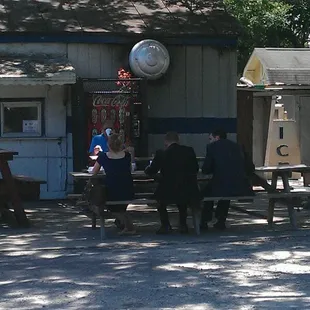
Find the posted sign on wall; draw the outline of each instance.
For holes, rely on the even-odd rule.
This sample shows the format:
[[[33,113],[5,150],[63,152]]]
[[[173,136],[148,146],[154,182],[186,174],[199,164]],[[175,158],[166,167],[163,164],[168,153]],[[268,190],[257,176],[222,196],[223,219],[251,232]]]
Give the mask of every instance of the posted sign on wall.
[[[23,120],[23,132],[26,133],[37,133],[38,131],[38,121],[36,120]]]

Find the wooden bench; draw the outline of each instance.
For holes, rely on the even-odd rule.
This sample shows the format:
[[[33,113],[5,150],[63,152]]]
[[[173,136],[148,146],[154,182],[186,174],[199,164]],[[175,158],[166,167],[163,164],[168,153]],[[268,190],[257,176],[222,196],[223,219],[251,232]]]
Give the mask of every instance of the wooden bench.
[[[201,202],[211,201],[228,200],[236,202],[253,202],[259,200],[268,200],[269,203],[267,220],[269,227],[272,227],[275,203],[277,202],[281,202],[287,205],[289,218],[293,229],[297,229],[294,208],[294,198],[309,197],[310,195],[310,188],[298,188],[300,189],[292,190],[290,193],[282,192],[269,193],[265,192],[258,192],[253,196],[224,197],[205,197]],[[150,198],[138,198],[138,199],[123,201],[107,201],[104,206],[88,205],[93,214],[92,219],[92,228],[96,229],[96,218],[99,217],[100,221],[100,234],[101,240],[106,239],[105,227],[106,207],[118,205],[156,205],[157,201]],[[191,206],[194,229],[198,236],[200,233],[200,217],[201,203]],[[72,199],[78,199],[83,196],[79,194],[75,194],[67,196]],[[142,195],[152,195],[152,193],[137,193]]]
[[[48,183],[44,180],[40,179],[27,176],[23,175],[13,175],[13,178],[18,181],[23,182],[29,182],[27,183],[31,182],[40,184],[44,184]]]
[[[77,200],[81,198],[82,198],[82,194],[68,194],[66,198],[69,200]]]
[[[40,185],[46,183],[46,181],[22,175],[12,175],[14,181],[16,189],[21,200],[26,201],[34,201],[40,199]],[[3,179],[0,179],[0,213],[2,218],[6,222],[12,227],[19,227],[17,222],[15,216],[13,212],[11,212],[9,203],[11,200],[9,192],[5,183]]]
[[[24,201],[32,201],[39,200],[40,198],[40,185],[42,184],[46,184],[46,181],[39,179],[26,176],[22,175],[13,175],[14,180],[21,199]],[[0,197],[5,200],[8,198],[8,192],[4,183],[3,179],[0,179]]]
[[[82,194],[68,194],[67,197],[68,200],[78,200],[82,198]],[[146,193],[141,192],[143,193],[136,193],[135,195],[136,197],[140,197],[144,198],[146,197],[150,197],[154,195],[154,193],[144,192]]]

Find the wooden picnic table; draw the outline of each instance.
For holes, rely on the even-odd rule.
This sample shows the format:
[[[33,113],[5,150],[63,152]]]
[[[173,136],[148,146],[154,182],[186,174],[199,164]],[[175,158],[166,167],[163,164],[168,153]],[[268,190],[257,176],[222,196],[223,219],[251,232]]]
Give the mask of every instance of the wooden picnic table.
[[[257,167],[256,170],[258,172],[271,172],[272,174],[271,186],[266,190],[269,192],[273,192],[277,190],[277,182],[279,177],[282,181],[283,185],[283,190],[286,194],[291,192],[291,188],[289,184],[289,178],[292,172],[297,172],[301,173],[306,180],[306,176],[310,171],[310,166],[302,164],[299,165],[287,165],[271,166],[267,166]],[[268,216],[267,220],[268,220],[269,225],[272,225],[274,214],[275,202],[274,198],[269,200]],[[288,201],[288,211],[292,226],[296,229],[296,220],[293,203]],[[308,186],[305,181],[304,182],[304,186]],[[287,199],[290,200],[290,198]]]
[[[10,200],[14,209],[14,213],[18,224],[21,227],[28,227],[29,223],[21,201],[20,196],[10,169],[8,162],[12,160],[14,155],[18,155],[18,152],[5,150],[0,148],[0,172],[1,172],[4,184],[10,198]]]
[[[259,167],[258,166],[252,176],[253,181],[257,181],[260,186],[264,188],[265,192],[259,192],[254,196],[244,197],[246,196],[234,197],[210,197],[204,198],[204,201],[228,199],[234,201],[244,201],[246,200],[253,201],[253,199],[268,199],[269,203],[267,220],[270,227],[272,226],[273,222],[274,211],[275,203],[280,200],[284,202],[287,206],[289,216],[292,227],[295,229],[297,228],[293,202],[294,198],[306,197],[310,194],[309,187],[304,192],[302,189],[292,190],[288,184],[288,179],[291,172],[300,172],[304,174],[310,171],[310,167],[305,165],[296,165],[292,166]],[[89,180],[90,178],[101,179],[105,177],[104,170],[95,175],[86,171],[82,172],[71,172],[70,174],[74,179],[75,181],[82,180]],[[134,171],[132,174],[135,184],[144,183],[143,185],[152,184],[156,183],[153,177],[148,176],[142,171]],[[104,218],[99,207],[95,207],[98,209],[93,209],[92,227],[96,227],[96,213],[101,218],[101,237],[105,236],[104,227]],[[135,200],[125,202],[128,203],[154,203],[154,199],[149,197],[147,192],[137,190],[141,197]],[[192,206],[192,211],[194,223],[196,233],[199,234],[199,216],[195,206]],[[267,180],[257,175],[257,172],[273,172],[272,184],[270,185]],[[260,214],[256,212],[248,211],[235,205],[234,209],[248,214],[266,218],[265,214]],[[199,183],[210,180],[213,175],[204,175],[199,171],[197,178]],[[276,189],[278,176],[282,178],[284,190],[280,191]],[[107,204],[112,205],[115,203],[119,204],[121,202],[107,202]]]
[[[151,159],[152,161],[154,157],[135,157],[135,161],[138,162],[149,162]],[[89,157],[92,161],[96,161],[98,157],[97,155],[90,155]],[[196,157],[199,162],[203,161],[206,158],[204,157]]]
[[[105,173],[101,171],[95,175],[91,173],[90,173],[85,170],[86,171],[78,172],[69,172],[70,175],[76,180],[87,180],[91,178],[95,178],[100,179],[105,177]],[[145,174],[145,172],[141,170],[136,171],[132,172],[132,174],[134,181],[138,181],[142,180],[149,181],[155,180],[153,178]],[[209,175],[203,175],[202,173],[198,173],[197,177],[198,181],[201,181],[208,180],[212,177]]]
[[[154,157],[153,156],[151,157],[135,157],[135,159],[137,162],[142,161],[148,161],[153,160]],[[197,159],[197,161],[201,161],[205,159],[205,157],[198,157],[200,156],[196,157]]]
[[[290,190],[289,183],[289,177],[292,172],[299,172],[303,174],[310,173],[310,166],[302,165],[292,165],[270,166],[266,166],[256,167],[255,170],[257,172],[272,172],[272,177],[271,186],[265,179],[261,178],[262,182],[260,185],[268,192],[272,192],[276,191],[277,181],[279,177],[282,179],[284,191],[288,192]],[[105,176],[104,171],[100,171],[98,174],[94,175],[91,173],[89,173],[86,169],[81,172],[70,172],[70,174],[75,180],[82,179],[86,180],[92,177],[95,178],[104,178]],[[153,178],[146,175],[143,170],[133,171],[132,174],[134,180],[144,180],[142,179],[150,180]],[[200,172],[197,175],[198,181],[204,180],[208,180],[213,176],[209,175],[205,175]]]
[[[268,166],[255,167],[256,172],[271,172],[272,174],[271,187],[276,190],[278,178],[282,178],[281,179],[283,183],[283,187],[285,192],[289,192],[290,190],[289,182],[289,178],[292,172],[296,172],[300,173],[304,176],[306,174],[310,173],[310,166],[304,165],[305,164],[302,164],[298,165],[290,165]],[[307,186],[306,184],[303,185]]]

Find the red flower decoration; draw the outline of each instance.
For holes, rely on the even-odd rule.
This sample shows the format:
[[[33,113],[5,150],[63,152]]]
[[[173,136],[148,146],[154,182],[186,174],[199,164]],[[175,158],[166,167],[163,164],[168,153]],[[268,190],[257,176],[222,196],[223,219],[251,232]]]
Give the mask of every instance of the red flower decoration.
[[[132,76],[130,72],[125,70],[124,68],[120,68],[118,71],[118,79],[121,80],[127,80],[132,78]],[[123,89],[129,91],[127,90],[131,90],[131,81],[118,81],[117,80],[116,85],[121,87]]]

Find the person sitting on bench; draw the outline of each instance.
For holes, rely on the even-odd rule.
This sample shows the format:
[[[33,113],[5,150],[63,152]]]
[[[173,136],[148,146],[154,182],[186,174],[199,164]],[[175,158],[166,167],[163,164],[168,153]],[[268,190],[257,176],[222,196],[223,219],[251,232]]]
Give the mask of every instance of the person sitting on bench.
[[[92,154],[96,155],[98,154],[94,154],[95,147],[99,145],[100,146],[102,151],[104,152],[108,152],[108,137],[113,134],[113,130],[114,125],[112,121],[110,120],[105,120],[102,126],[102,133],[97,135],[93,136],[90,147],[89,148],[89,153]]]
[[[210,144],[207,145],[207,153],[203,164],[202,171],[203,174],[212,174],[212,179],[202,191],[203,197],[222,197],[245,196],[255,195],[254,194],[249,178],[250,170],[253,172],[255,168],[254,164],[250,163],[241,146],[234,142],[227,139],[227,133],[221,130],[215,130],[210,136]],[[230,204],[230,200],[220,200],[218,202],[215,214],[217,221],[214,225],[215,229],[224,230],[226,227],[226,221]],[[214,202],[212,201],[204,202],[201,219],[201,229],[208,229],[208,222],[212,221]]]
[[[89,154],[92,155],[98,155],[97,147],[100,146],[101,149],[100,152],[107,152],[109,151],[108,144],[108,138],[114,133],[116,133],[114,126],[114,124],[112,120],[107,119],[103,122],[102,129],[102,133],[98,135],[93,136],[89,150]],[[132,167],[133,170],[136,170],[135,156],[135,152],[134,147],[123,142],[122,146],[124,151],[128,153],[130,153],[131,157]]]
[[[131,155],[123,150],[123,143],[119,135],[114,133],[108,139],[108,146],[109,150],[107,153],[103,152],[100,153],[93,169],[94,175],[100,171],[101,166],[103,166],[106,176],[104,182],[106,193],[106,197],[107,201],[126,201],[134,199],[134,192],[133,179],[131,173]],[[121,235],[134,234],[135,230],[132,222],[126,210],[128,205],[117,205],[109,207],[109,212],[115,213],[115,217],[119,220],[120,224],[124,228],[120,233]]]
[[[200,195],[197,180],[197,173],[199,168],[195,153],[193,148],[181,145],[179,142],[179,135],[175,132],[168,132],[165,137],[164,143],[166,149],[157,151],[153,160],[149,166],[145,170],[146,175],[154,176],[160,171],[158,186],[155,192],[155,198],[158,202],[158,210],[161,222],[161,226],[157,233],[158,234],[163,234],[170,233],[172,229],[169,220],[167,209],[167,205],[172,204],[176,204],[179,210],[180,233],[188,233],[188,229],[186,221],[187,217],[187,206],[192,202],[196,200],[199,201]]]

